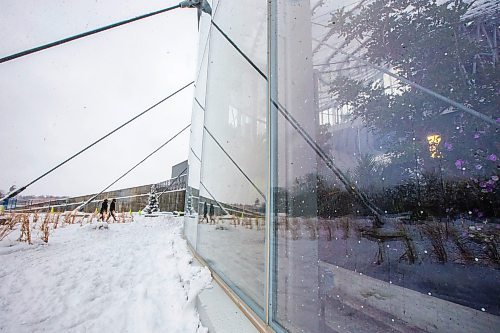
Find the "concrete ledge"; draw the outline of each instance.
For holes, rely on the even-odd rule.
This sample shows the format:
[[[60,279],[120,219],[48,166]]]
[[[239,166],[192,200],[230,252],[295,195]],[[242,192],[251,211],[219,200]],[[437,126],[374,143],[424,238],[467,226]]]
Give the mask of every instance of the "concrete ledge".
[[[226,285],[222,279],[211,270],[213,280],[211,288],[203,290],[197,298],[197,307],[202,325],[208,328],[210,333],[234,333],[232,332],[245,333],[273,332],[269,326],[265,325],[251,309]],[[187,243],[188,247],[198,264],[210,268],[198,254],[194,251],[188,241]]]
[[[203,290],[198,297],[197,303],[197,307],[203,326],[207,327],[210,333],[232,333],[236,332],[241,333],[255,333],[259,332],[251,322],[233,302],[227,295],[217,282],[213,281],[212,284],[212,288]]]

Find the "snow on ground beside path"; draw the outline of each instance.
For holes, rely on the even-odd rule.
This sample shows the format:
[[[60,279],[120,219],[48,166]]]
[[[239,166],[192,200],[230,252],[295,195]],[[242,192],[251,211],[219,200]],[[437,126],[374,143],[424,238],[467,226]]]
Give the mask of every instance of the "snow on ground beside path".
[[[191,265],[192,257],[188,251],[185,240],[181,238],[182,218],[163,217],[151,218],[141,217],[138,221],[124,224],[110,224],[108,229],[95,229],[96,223],[87,225],[68,225],[53,231],[47,245],[37,241],[34,245],[15,242],[16,232],[0,242],[0,332],[33,332],[37,331],[62,332],[208,332],[200,323],[195,306],[195,298],[200,291],[209,286],[211,279],[209,269]]]

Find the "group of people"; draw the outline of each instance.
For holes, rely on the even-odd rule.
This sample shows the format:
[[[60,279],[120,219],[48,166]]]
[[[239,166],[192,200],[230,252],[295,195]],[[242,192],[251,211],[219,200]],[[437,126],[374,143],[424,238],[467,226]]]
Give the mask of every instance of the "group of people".
[[[214,207],[212,203],[211,202],[210,207],[208,210],[207,202],[204,203],[203,214],[203,219],[201,220],[201,224],[205,219],[207,222],[208,223],[215,223],[215,219],[214,218],[215,212]],[[209,214],[210,220],[210,222],[207,217],[207,213]]]
[[[112,199],[109,205],[109,211],[108,208],[108,200],[107,198],[102,201],[100,211],[100,215],[99,220],[104,221],[108,221],[111,216],[113,219],[116,223],[116,218],[115,214],[116,210],[116,199]],[[205,201],[203,211],[203,218],[201,222],[203,222],[205,219],[207,223],[215,223],[214,214],[215,216],[215,209],[212,203],[209,207]],[[207,216],[207,212],[210,219],[210,221]]]
[[[102,202],[100,212],[100,216],[99,220],[105,221],[107,222],[112,215],[114,222],[116,222],[115,212],[116,210],[116,199],[112,199],[112,200],[109,206],[109,215],[108,212],[108,200],[107,198]]]

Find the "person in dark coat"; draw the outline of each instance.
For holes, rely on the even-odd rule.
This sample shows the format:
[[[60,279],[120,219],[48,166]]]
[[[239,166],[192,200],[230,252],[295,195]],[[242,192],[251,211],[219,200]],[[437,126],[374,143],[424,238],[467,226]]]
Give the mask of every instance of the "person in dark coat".
[[[115,223],[116,221],[115,213],[116,209],[116,199],[112,199],[110,206],[109,213],[108,217],[107,217],[106,221],[109,220],[109,217],[112,216]]]
[[[214,207],[213,204],[210,204],[209,217],[210,215],[210,223],[214,222],[213,223],[215,224],[214,213],[215,215],[214,211]]]
[[[207,217],[208,209],[207,203],[205,201],[203,208],[203,218],[200,223],[204,223],[203,222],[205,219],[207,223],[209,222]]]
[[[98,219],[104,221],[105,219],[105,215],[107,214],[108,206],[108,200],[106,199],[105,198],[101,205],[100,214],[100,218]]]

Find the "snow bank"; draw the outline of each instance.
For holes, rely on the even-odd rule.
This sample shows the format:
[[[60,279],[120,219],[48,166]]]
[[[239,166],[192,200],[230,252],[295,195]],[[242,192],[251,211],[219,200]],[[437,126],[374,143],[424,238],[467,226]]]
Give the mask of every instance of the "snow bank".
[[[52,332],[124,332],[189,332],[204,333],[208,330],[201,325],[194,301],[199,292],[210,285],[211,277],[208,269],[193,265],[191,256],[181,235],[182,218],[163,217],[153,218],[137,217],[136,222],[121,224],[94,224],[82,227],[78,225],[69,225],[53,231],[48,245],[36,244],[31,246],[14,242],[10,239],[4,239],[0,245],[0,332],[19,332],[47,331]]]

